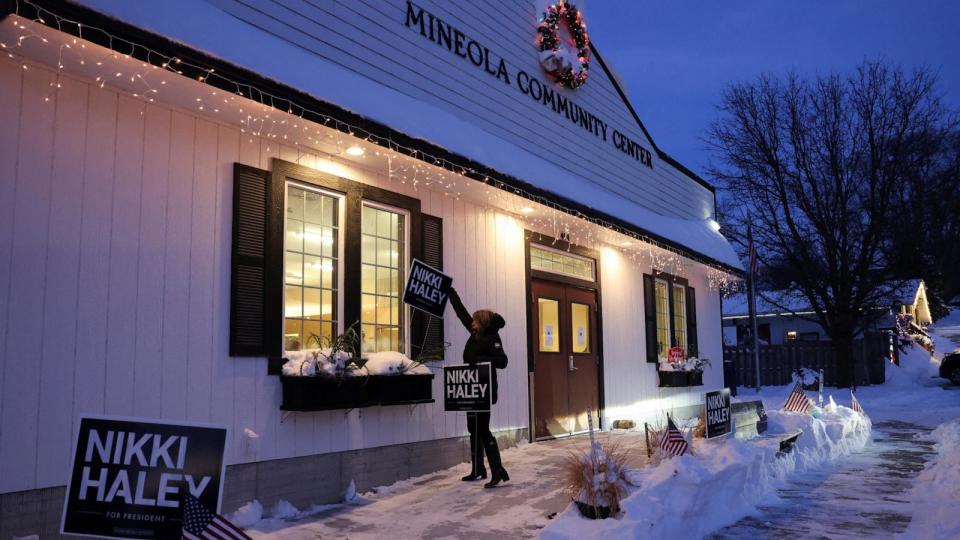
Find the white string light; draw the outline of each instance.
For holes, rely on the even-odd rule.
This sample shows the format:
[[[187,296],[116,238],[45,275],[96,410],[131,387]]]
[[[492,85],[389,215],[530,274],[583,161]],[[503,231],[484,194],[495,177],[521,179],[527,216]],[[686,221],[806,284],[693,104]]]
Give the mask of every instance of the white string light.
[[[75,30],[77,35],[59,45],[56,78],[49,86],[60,89],[59,76],[72,53],[80,65],[89,67],[83,33],[98,32],[105,40],[114,60],[134,65],[112,73],[97,60],[95,83],[102,88],[109,83],[124,91],[114,80],[142,87],[129,93],[136,98],[153,104],[159,93],[159,88],[168,85],[164,74],[180,75],[214,88],[208,97],[196,97],[196,109],[207,114],[219,114],[224,107],[237,107],[241,133],[252,142],[254,137],[277,142],[292,142],[298,149],[298,162],[301,158],[299,137],[304,137],[311,146],[333,145],[340,156],[345,148],[343,135],[358,139],[390,151],[375,151],[373,155],[387,157],[387,181],[409,185],[416,191],[422,188],[438,191],[457,200],[478,181],[482,183],[488,203],[512,210],[513,215],[527,230],[550,231],[556,242],[561,239],[566,242],[568,252],[571,246],[595,246],[601,241],[613,247],[625,258],[642,267],[649,267],[655,271],[683,276],[694,261],[707,266],[709,287],[723,291],[735,285],[738,279],[721,266],[682,252],[674,247],[620,225],[565,206],[541,195],[492,177],[485,171],[463,166],[417,148],[411,148],[357,126],[242,82],[232,80],[210,68],[194,64],[181,58],[168,56],[150,48],[113,35],[106,31],[65,18],[27,0],[17,0],[16,13],[22,17],[21,4],[30,6],[37,13],[33,19],[13,18],[13,25],[21,32],[16,41],[17,48],[32,39],[49,45],[49,40],[20,21],[29,20],[60,31]],[[520,211],[531,202],[542,206],[532,216]],[[10,58],[16,58],[8,44],[0,44]],[[258,104],[263,110],[249,110],[249,101]],[[150,72],[160,75],[159,81],[151,83]],[[137,58],[138,51],[146,57],[142,60]],[[223,91],[224,87],[233,88],[232,93]],[[633,240],[642,244],[632,248]],[[327,155],[332,164],[335,156]]]

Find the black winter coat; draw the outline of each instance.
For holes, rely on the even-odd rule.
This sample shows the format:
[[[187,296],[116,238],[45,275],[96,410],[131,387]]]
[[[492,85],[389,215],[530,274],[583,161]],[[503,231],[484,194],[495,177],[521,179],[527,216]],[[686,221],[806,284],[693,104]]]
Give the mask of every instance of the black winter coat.
[[[475,335],[472,330],[472,315],[465,307],[455,289],[450,290],[450,301],[458,318],[470,334],[463,352],[463,360],[465,364],[471,365],[486,362],[491,364],[492,403],[496,403],[498,398],[498,391],[497,370],[506,368],[508,359],[503,349],[502,342],[498,331],[505,326],[505,320],[499,314],[495,314],[490,326],[483,334]]]

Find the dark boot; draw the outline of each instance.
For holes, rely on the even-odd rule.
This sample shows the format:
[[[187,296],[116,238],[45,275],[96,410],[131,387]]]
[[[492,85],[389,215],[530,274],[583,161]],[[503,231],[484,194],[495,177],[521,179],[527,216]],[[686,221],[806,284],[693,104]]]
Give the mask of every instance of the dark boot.
[[[462,481],[470,482],[478,480],[487,478],[487,473],[485,469],[481,469],[480,471],[475,471],[477,470],[472,471],[469,475],[462,477]]]
[[[492,477],[490,481],[484,484],[484,488],[492,488],[496,486],[501,482],[505,482],[509,481],[509,476],[506,470],[502,468],[492,470]]]

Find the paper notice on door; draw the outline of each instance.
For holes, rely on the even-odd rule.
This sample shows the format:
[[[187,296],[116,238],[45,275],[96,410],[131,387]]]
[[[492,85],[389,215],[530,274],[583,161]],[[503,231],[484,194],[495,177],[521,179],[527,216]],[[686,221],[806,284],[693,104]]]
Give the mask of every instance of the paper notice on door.
[[[544,325],[544,345],[547,347],[552,347],[554,344],[553,325]]]
[[[585,328],[583,327],[578,327],[577,330],[577,344],[580,346],[584,346],[586,337],[585,334]]]

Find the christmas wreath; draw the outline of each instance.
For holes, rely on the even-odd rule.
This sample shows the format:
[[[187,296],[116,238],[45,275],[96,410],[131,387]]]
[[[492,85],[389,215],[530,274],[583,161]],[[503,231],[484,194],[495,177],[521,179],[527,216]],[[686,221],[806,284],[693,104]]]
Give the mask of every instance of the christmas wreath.
[[[589,64],[589,36],[580,11],[576,6],[568,4],[566,0],[560,0],[546,8],[541,17],[537,29],[536,41],[540,51],[540,62],[545,71],[553,76],[559,83],[568,88],[575,89],[583,85],[587,80]],[[565,20],[573,38],[577,57],[572,57],[572,50],[562,46],[558,31],[559,25]]]

